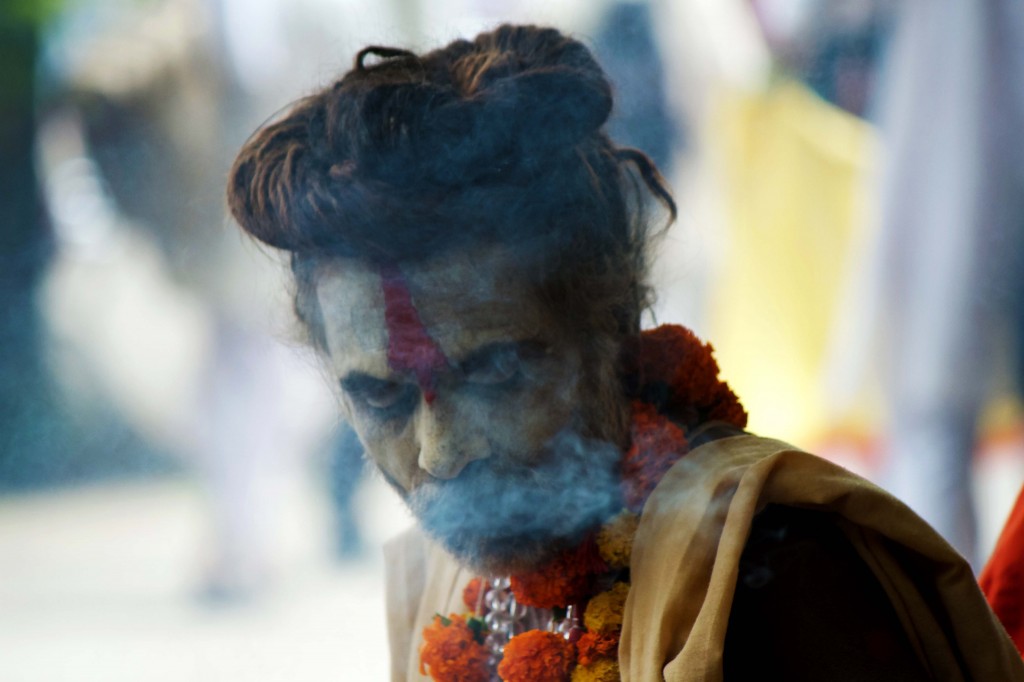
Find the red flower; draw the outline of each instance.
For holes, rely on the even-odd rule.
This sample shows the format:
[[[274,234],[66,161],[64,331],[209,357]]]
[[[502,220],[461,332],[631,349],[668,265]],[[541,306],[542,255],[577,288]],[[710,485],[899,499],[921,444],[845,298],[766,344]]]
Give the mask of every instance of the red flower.
[[[567,682],[574,664],[575,654],[573,645],[557,634],[540,630],[530,630],[513,637],[505,647],[503,658],[497,669],[500,679],[506,682]]]
[[[594,577],[609,570],[601,557],[593,537],[589,537],[577,547],[563,553],[541,568],[531,573],[510,576],[511,590],[519,603],[540,608],[564,607],[584,600],[592,591]]]
[[[627,507],[634,511],[639,511],[648,497],[669,468],[688,451],[688,445],[682,430],[648,403],[634,401],[632,405],[631,445],[622,462],[622,488]]]
[[[490,676],[488,668],[488,651],[480,639],[481,628],[473,628],[465,617],[453,614],[447,618],[437,614],[430,625],[423,630],[423,643],[420,649],[420,673],[429,674],[432,679],[438,682],[487,682]],[[474,619],[472,622],[483,624]]]
[[[655,393],[658,386],[664,384],[667,391],[659,408],[664,412],[682,420],[688,428],[707,421],[724,421],[740,428],[746,427],[747,415],[735,394],[726,383],[718,378],[719,368],[713,354],[713,347],[700,341],[690,330],[678,325],[665,325],[646,331],[626,344],[623,349],[624,370],[636,381],[633,391],[637,397]]]
[[[589,632],[581,637],[576,643],[577,653],[577,661],[580,666],[586,666],[601,658],[617,658],[617,652],[620,636],[619,632],[604,634]]]

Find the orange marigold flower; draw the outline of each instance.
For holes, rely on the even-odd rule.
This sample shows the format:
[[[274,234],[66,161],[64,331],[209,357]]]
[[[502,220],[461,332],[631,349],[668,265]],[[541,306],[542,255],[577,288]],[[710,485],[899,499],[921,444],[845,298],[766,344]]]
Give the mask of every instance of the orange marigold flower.
[[[505,647],[503,658],[497,669],[498,676],[505,682],[568,682],[575,659],[575,648],[560,635],[542,630],[529,630],[513,637]]]
[[[618,582],[611,589],[595,596],[588,604],[584,614],[584,624],[588,631],[605,634],[609,634],[620,629],[623,621],[624,606],[629,590],[629,584]]]
[[[600,659],[607,658],[617,659],[617,652],[620,636],[619,631],[606,634],[595,632],[587,632],[576,642],[577,654],[577,661],[580,666],[586,666]]]
[[[423,643],[420,649],[420,673],[428,675],[437,682],[485,682],[489,681],[488,658],[488,650],[478,639],[478,631],[474,630],[464,616],[453,614],[446,618],[438,614],[434,618],[431,624],[423,629]]]
[[[576,667],[573,672],[570,682],[619,682],[621,678],[621,674],[617,660],[605,658],[594,662],[586,666],[582,665]]]
[[[609,569],[601,557],[593,537],[589,537],[576,548],[564,552],[546,565],[532,573],[513,575],[510,579],[511,590],[519,603],[540,608],[563,607],[584,600],[590,593],[595,575],[605,572]]]
[[[689,428],[706,421],[721,420],[742,428],[746,425],[747,415],[735,394],[724,381],[719,379],[719,367],[713,355],[713,347],[700,341],[693,332],[679,325],[665,325],[646,331],[626,344],[623,349],[624,367],[636,384],[632,388],[635,395],[641,396],[662,385],[667,391],[660,409],[684,420]]]
[[[488,583],[483,579],[479,577],[474,577],[466,586],[463,591],[462,599],[464,604],[470,609],[476,612],[479,605],[482,612],[487,609],[482,605],[481,598],[482,594],[488,587]]]
[[[688,445],[683,431],[670,420],[662,415],[650,404],[638,401],[632,401],[631,445],[622,462],[622,487],[626,504],[632,511],[639,511],[650,494],[664,475],[688,450]]]

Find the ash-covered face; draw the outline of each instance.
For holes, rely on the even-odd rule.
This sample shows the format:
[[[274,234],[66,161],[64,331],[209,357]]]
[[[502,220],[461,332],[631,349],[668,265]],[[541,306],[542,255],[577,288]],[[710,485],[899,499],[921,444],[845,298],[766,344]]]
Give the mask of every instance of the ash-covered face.
[[[528,570],[580,537],[618,507],[618,447],[612,443],[622,434],[609,433],[609,424],[617,423],[597,395],[617,395],[614,352],[595,360],[565,333],[567,320],[554,320],[538,299],[525,273],[504,251],[491,249],[465,252],[401,269],[400,287],[412,300],[416,320],[396,312],[394,289],[386,296],[381,270],[356,261],[340,260],[322,269],[317,288],[331,365],[340,385],[343,407],[373,461],[419,519],[425,530],[466,563],[490,573]],[[396,338],[423,347],[397,348],[398,355],[435,358],[415,372],[396,359]]]

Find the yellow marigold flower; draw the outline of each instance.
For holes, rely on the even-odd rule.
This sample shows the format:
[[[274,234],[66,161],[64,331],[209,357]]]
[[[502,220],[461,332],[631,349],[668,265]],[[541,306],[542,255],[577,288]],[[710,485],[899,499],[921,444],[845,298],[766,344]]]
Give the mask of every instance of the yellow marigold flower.
[[[623,568],[629,566],[633,540],[639,521],[639,516],[625,508],[607,523],[602,526],[597,535],[597,545],[602,558],[613,568]]]
[[[571,682],[620,682],[621,677],[618,662],[614,659],[602,659],[585,666],[577,666],[574,670],[571,678]]]
[[[594,632],[609,633],[621,628],[623,619],[624,604],[629,591],[629,584],[620,582],[615,584],[611,589],[595,596],[589,603],[584,614],[584,623],[587,630]]]

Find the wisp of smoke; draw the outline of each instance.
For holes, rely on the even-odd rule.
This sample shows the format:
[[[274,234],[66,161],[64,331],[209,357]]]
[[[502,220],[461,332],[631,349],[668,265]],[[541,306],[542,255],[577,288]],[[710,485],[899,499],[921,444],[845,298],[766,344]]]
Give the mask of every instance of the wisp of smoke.
[[[426,531],[457,557],[479,570],[489,573],[515,572],[535,567],[561,549],[577,542],[621,506],[618,467],[621,453],[613,444],[583,437],[574,431],[565,430],[552,439],[539,462],[526,465],[511,465],[495,457],[472,462],[453,480],[428,482],[414,490],[405,500]]]

